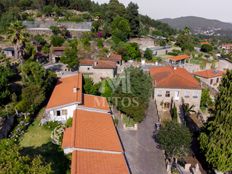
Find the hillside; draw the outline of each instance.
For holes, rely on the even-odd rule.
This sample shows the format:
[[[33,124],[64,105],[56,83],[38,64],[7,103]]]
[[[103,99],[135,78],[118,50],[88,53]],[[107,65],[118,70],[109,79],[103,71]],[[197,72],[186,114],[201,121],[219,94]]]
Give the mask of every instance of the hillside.
[[[190,28],[191,30],[197,34],[205,34],[210,35],[215,34],[222,33],[222,31],[232,31],[232,24],[230,23],[222,22],[218,20],[215,20],[198,17],[190,16],[188,16],[186,17],[175,18],[171,19],[172,18],[161,19],[160,21],[168,24],[172,27],[176,29],[182,29],[186,26]]]

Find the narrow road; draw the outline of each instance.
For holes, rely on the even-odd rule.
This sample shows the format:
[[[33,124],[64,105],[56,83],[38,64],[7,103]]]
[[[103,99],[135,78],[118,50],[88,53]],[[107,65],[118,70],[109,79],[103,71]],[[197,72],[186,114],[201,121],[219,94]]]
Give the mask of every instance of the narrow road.
[[[122,124],[123,123],[119,122],[118,129],[119,134],[123,145],[125,150],[125,154],[130,168],[132,173],[133,174],[167,174],[166,170],[165,163],[164,155],[162,151],[156,148],[156,144],[153,139],[154,123],[158,121],[158,117],[156,109],[155,102],[151,99],[145,120],[140,124],[139,123],[138,130],[136,131],[131,131],[125,130],[122,128]]]

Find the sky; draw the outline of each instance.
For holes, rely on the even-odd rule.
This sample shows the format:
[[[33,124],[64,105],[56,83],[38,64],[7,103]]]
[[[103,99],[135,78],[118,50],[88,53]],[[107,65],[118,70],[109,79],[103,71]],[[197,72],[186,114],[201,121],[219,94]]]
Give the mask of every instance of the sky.
[[[226,22],[231,22],[232,24],[232,11],[231,9],[232,5],[232,1],[230,0],[119,0],[120,2],[125,4],[126,5],[131,1],[138,4],[140,8],[140,13],[144,15],[147,15],[155,19],[170,18],[174,18],[184,16],[197,16],[206,18],[211,19],[217,19]],[[109,2],[109,0],[93,0],[96,2],[102,3]]]

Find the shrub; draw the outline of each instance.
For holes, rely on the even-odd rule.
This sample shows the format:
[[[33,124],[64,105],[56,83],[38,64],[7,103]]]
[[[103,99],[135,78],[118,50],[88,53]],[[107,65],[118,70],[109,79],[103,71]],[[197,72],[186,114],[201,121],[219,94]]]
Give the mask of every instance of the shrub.
[[[47,129],[52,131],[57,127],[61,125],[61,123],[57,121],[50,121],[45,124],[43,126]]]
[[[66,127],[69,127],[67,128],[72,127],[72,120],[74,119],[70,118],[69,118],[66,123]]]

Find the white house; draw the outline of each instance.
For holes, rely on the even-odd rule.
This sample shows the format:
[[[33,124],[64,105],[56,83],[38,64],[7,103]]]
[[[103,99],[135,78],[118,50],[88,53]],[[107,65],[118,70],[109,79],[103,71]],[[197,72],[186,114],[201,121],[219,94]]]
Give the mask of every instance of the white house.
[[[83,74],[79,73],[74,75],[66,77],[59,79],[57,84],[54,89],[51,96],[46,108],[45,116],[45,120],[48,121],[57,121],[64,122],[66,121],[73,116],[73,112],[77,109],[93,111],[105,113],[111,112],[108,104],[106,98],[102,97],[85,94],[82,93],[82,75]]]

